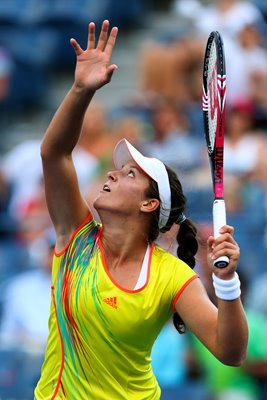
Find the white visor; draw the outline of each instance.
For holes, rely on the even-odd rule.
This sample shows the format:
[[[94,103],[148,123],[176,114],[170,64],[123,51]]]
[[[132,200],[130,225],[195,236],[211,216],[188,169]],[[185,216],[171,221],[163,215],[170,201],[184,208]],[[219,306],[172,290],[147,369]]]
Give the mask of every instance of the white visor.
[[[156,182],[158,186],[159,194],[161,205],[160,205],[159,228],[161,229],[166,225],[169,218],[171,207],[171,193],[168,175],[167,171],[164,164],[159,160],[155,158],[145,157],[134,147],[125,139],[121,139],[116,145],[113,154],[113,161],[116,169],[121,169],[128,161],[133,160],[143,172]]]

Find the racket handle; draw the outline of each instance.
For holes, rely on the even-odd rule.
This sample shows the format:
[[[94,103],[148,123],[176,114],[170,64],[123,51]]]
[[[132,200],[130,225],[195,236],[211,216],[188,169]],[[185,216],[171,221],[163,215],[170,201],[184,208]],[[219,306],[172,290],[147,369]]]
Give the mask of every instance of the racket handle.
[[[226,212],[225,201],[222,199],[215,199],[213,203],[213,225],[214,237],[216,238],[220,235],[219,231],[222,226],[226,224]],[[218,268],[226,268],[229,263],[229,258],[226,256],[222,256],[213,261],[214,266]]]

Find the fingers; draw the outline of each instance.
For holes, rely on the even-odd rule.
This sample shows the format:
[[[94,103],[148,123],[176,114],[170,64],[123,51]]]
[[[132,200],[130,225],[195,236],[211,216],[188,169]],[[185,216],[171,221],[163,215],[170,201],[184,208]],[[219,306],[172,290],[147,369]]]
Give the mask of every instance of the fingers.
[[[219,232],[220,234],[220,235],[216,240],[222,241],[223,240],[221,236],[227,234],[229,235],[229,239],[231,236],[233,241],[234,240],[233,237],[234,232],[234,228],[232,226],[228,225],[225,225],[221,227]],[[210,236],[207,242],[210,247],[216,239],[212,236]]]
[[[111,57],[113,49],[115,45],[118,32],[118,28],[117,27],[113,27],[110,33],[110,35],[107,42],[105,50],[108,56]]]
[[[116,64],[114,64],[110,65],[107,69],[107,82],[110,82],[113,74],[116,69],[118,68]]]
[[[74,49],[75,52],[78,57],[81,53],[82,55],[83,50],[82,49],[78,43],[74,38],[71,38],[70,41],[71,44]]]
[[[100,34],[97,46],[97,49],[104,51],[107,41],[109,25],[109,21],[108,20],[104,20],[102,24],[102,28]]]
[[[221,233],[219,234],[223,234],[228,232],[229,233],[232,235],[234,234],[234,227],[233,227],[229,225],[225,225],[221,227],[219,232]]]
[[[112,28],[109,36],[108,37],[109,24],[109,20],[103,20],[102,27],[96,49],[106,53],[109,58],[111,57],[113,49],[115,44],[118,31],[117,27]],[[95,22],[90,22],[88,29],[87,50],[91,50],[95,49]],[[70,42],[74,49],[77,56],[81,55],[83,52],[83,50],[75,39],[71,37]]]
[[[232,243],[225,241],[224,242],[217,245],[213,248],[209,255],[212,260],[215,260],[220,257],[224,256],[228,256],[229,258],[233,257],[236,259],[238,256],[239,258],[239,248],[237,244],[236,243]]]
[[[215,239],[213,236],[209,236],[207,243],[208,251],[208,255],[211,260],[214,260],[222,256],[227,256],[234,262],[238,261],[240,254],[240,250],[238,245],[233,237],[234,227],[226,225],[221,228],[220,232],[220,236]]]
[[[118,31],[118,27],[113,27],[111,30],[109,37],[108,34],[109,26],[109,22],[110,21],[106,20],[102,22],[102,27],[97,46],[97,49],[101,51],[105,51],[109,57],[111,57],[112,51],[115,44]]]
[[[92,21],[89,25],[88,30],[88,37],[87,48],[90,49],[94,49],[95,45],[95,25]]]

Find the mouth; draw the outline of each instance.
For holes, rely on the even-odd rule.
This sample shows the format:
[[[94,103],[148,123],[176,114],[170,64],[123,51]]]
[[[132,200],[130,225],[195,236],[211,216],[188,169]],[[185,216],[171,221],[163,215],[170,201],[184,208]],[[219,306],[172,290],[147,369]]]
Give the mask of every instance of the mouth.
[[[104,192],[111,192],[111,191],[108,185],[106,184],[105,183],[102,189]]]

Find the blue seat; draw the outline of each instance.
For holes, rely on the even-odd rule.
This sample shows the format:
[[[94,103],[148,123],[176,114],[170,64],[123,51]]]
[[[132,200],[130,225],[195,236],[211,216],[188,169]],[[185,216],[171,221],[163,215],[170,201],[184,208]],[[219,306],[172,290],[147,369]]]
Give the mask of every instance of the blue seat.
[[[59,44],[57,34],[55,30],[39,27],[22,27],[18,26],[14,27],[0,27],[0,32],[1,44],[8,50],[15,62],[22,62],[26,65],[31,65],[38,68],[50,66],[53,61],[53,55]]]
[[[11,1],[1,1],[0,4],[0,25],[13,25],[18,23],[20,15],[21,4],[21,0],[13,0]]]
[[[147,12],[149,8],[149,2],[145,2],[141,0],[130,1],[120,0],[114,0],[107,3],[107,7],[106,12],[109,19],[112,24],[116,25],[120,28],[126,29],[138,26],[141,26],[147,16]]]

